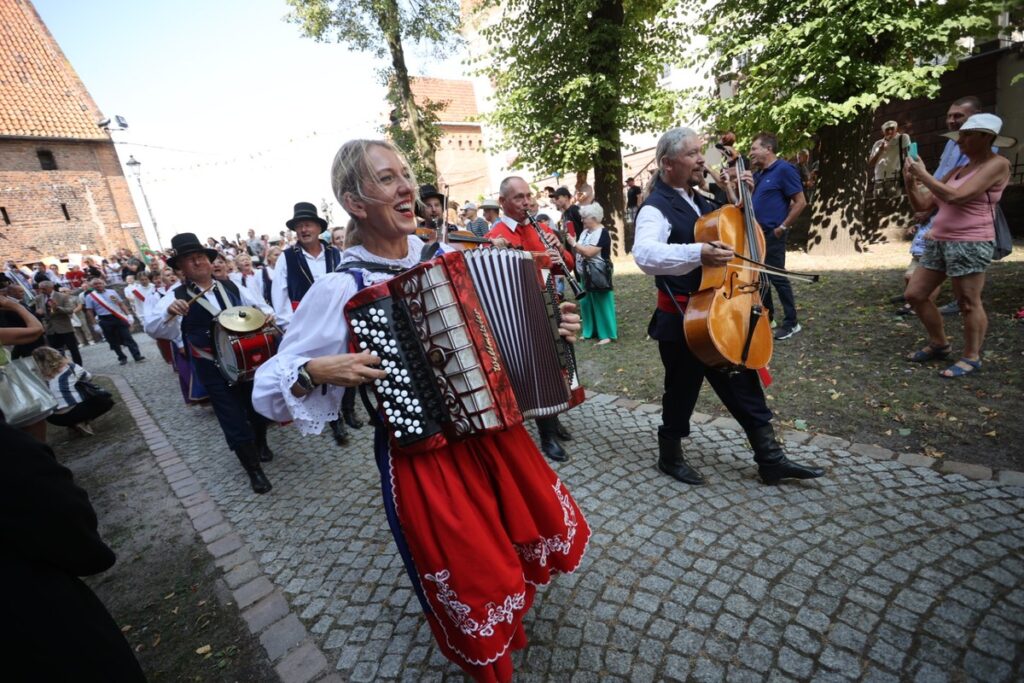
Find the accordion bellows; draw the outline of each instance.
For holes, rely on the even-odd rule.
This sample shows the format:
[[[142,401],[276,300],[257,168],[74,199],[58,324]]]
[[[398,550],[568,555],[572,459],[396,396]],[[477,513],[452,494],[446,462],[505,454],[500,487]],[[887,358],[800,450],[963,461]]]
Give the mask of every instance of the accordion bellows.
[[[526,418],[558,414],[582,402],[584,394],[577,375],[573,348],[558,335],[559,313],[554,281],[546,269],[545,256],[516,250],[491,248],[449,253],[419,265],[387,281],[360,291],[345,307],[355,347],[378,355],[388,376],[372,384],[388,428],[399,446],[438,436],[455,440],[521,423]]]

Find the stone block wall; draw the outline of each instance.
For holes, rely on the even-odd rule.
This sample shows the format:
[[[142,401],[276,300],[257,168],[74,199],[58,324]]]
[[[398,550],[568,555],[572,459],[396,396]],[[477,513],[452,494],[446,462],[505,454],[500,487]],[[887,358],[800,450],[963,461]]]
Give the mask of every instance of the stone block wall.
[[[135,251],[134,237],[144,243],[142,227],[112,143],[16,139],[0,139],[0,205],[5,216],[0,216],[0,257],[22,263],[36,261],[48,256],[61,258],[70,253],[98,253],[104,256],[123,246]],[[57,170],[42,170],[38,151],[50,151],[57,166]]]

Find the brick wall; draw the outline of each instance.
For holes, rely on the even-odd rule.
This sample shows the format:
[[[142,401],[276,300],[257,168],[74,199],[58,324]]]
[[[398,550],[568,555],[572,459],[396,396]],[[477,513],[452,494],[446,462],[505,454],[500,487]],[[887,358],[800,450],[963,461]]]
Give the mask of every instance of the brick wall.
[[[490,183],[487,158],[484,152],[482,135],[479,126],[470,124],[464,125],[444,124],[442,137],[435,155],[435,160],[442,183],[450,187],[450,200],[461,203],[469,200],[479,204],[479,198],[486,193]]]
[[[0,205],[6,212],[10,225],[0,220],[0,258],[24,262],[36,261],[45,256],[63,257],[69,253],[96,253],[108,255],[118,248],[125,247],[135,250],[133,237],[145,242],[141,225],[112,143],[20,140],[0,140]],[[38,150],[51,151],[57,164],[57,170],[42,171],[37,154]]]

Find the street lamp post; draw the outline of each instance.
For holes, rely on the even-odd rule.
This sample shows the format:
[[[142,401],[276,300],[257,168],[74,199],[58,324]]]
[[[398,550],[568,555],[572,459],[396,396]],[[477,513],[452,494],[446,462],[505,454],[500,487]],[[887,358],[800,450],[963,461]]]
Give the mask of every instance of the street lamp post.
[[[156,221],[142,183],[141,178],[141,163],[131,155],[126,163],[130,174],[136,179],[146,207],[148,214],[150,218],[158,245],[158,249],[163,250],[162,242]]]

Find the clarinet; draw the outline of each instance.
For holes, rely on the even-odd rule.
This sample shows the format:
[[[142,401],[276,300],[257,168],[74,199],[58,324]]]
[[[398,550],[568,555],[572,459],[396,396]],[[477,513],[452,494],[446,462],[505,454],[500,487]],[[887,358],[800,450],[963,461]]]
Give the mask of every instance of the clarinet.
[[[566,265],[560,253],[555,249],[556,255],[552,260],[561,267],[562,273],[573,292],[574,297],[578,300],[585,296],[586,292],[573,275]],[[536,221],[535,217],[527,211],[525,215],[530,224],[537,233],[541,241],[542,245],[547,246],[547,242],[544,236],[544,233]]]

